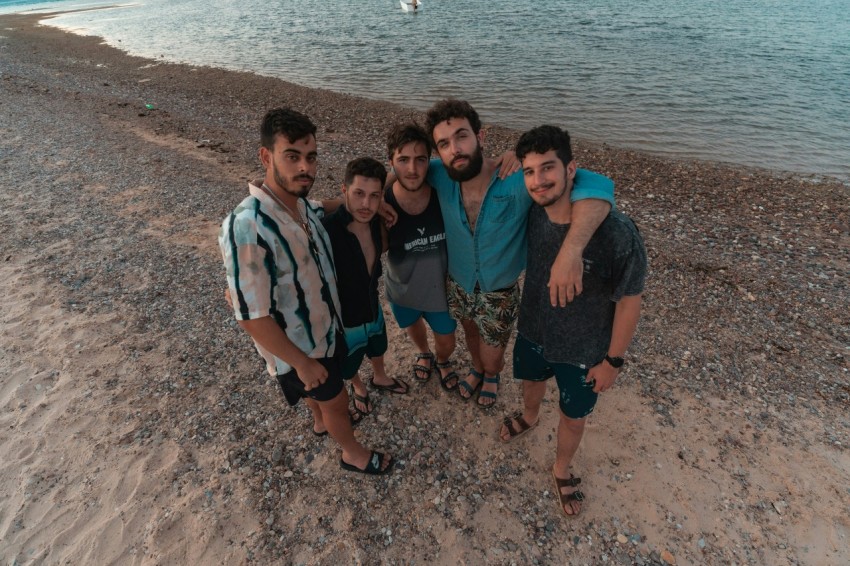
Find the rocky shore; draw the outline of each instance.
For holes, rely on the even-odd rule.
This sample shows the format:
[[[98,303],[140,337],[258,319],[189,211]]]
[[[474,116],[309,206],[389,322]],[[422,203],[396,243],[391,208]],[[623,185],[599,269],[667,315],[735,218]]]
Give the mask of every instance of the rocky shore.
[[[9,564],[841,564],[850,560],[850,190],[843,182],[705,162],[672,161],[579,139],[577,161],[616,180],[618,205],[635,220],[646,240],[651,266],[643,318],[619,383],[597,406],[574,466],[588,499],[580,517],[569,520],[558,511],[549,470],[554,457],[557,398],[549,391],[540,428],[511,444],[501,444],[496,433],[501,418],[521,404],[520,389],[508,368],[496,408],[488,413],[443,392],[435,379],[403,396],[373,394],[377,410],[357,428],[364,442],[396,454],[398,467],[388,478],[364,478],[340,471],[334,441],[312,436],[306,408],[289,409],[223,301],[223,271],[216,241],[219,222],[245,195],[247,179],[258,175],[257,127],[266,108],[288,104],[310,115],[319,126],[320,170],[313,197],[336,196],[346,161],[363,154],[384,158],[383,137],[391,124],[422,115],[416,110],[236,72],[131,57],[94,39],[38,25],[36,16],[1,16],[0,23],[0,267],[3,303],[0,319],[0,561]],[[390,374],[408,378],[413,354],[387,311],[391,346],[386,360]],[[488,124],[486,150],[495,154],[511,146],[519,133]],[[460,369],[469,360],[461,347],[454,360]]]

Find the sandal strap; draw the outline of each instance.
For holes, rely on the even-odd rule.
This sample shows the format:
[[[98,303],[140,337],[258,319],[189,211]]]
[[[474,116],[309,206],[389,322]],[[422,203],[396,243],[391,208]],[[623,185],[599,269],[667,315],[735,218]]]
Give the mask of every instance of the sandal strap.
[[[433,362],[435,361],[435,355],[431,352],[427,352],[429,353],[420,353],[416,354],[415,359],[416,360],[418,361],[423,359],[427,359]]]
[[[491,377],[482,377],[482,378],[485,383],[496,384],[500,383],[500,374],[496,374],[495,376]]]
[[[523,419],[522,412],[518,410],[511,415],[504,418],[503,423],[509,431],[510,437],[514,437],[530,429],[532,427]],[[514,421],[520,426],[520,430],[516,430],[513,425]]]
[[[436,367],[438,368],[445,369],[451,367],[452,367],[453,364],[451,360],[445,360],[447,361],[443,362],[436,361]]]
[[[576,501],[580,502],[585,500],[584,494],[580,491],[577,490],[573,492],[565,495],[561,494],[561,501],[563,502]]]
[[[473,375],[475,378],[480,379],[484,379],[484,374],[475,370],[474,367],[470,367],[467,373]]]
[[[575,476],[571,473],[570,478],[564,479],[555,477],[556,482],[559,488],[566,487],[577,487],[581,482],[581,478]]]
[[[483,391],[483,390],[479,392],[479,398],[482,397],[491,398],[496,399],[498,394],[499,393],[495,393],[486,391]]]

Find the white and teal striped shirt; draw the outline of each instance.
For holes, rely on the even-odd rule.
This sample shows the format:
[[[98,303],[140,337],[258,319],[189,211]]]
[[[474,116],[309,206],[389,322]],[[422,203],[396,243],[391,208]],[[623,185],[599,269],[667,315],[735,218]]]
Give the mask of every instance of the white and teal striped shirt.
[[[336,349],[336,342],[340,309],[330,240],[319,219],[325,214],[320,202],[299,199],[298,206],[302,217],[306,218],[311,228],[315,245],[311,247],[307,233],[278,204],[259,187],[249,183],[249,194],[222,223],[219,240],[235,314],[237,320],[248,320],[271,316],[281,327],[292,342],[311,358],[331,357]],[[256,348],[266,361],[269,372],[273,375],[285,374],[292,367],[255,343]]]

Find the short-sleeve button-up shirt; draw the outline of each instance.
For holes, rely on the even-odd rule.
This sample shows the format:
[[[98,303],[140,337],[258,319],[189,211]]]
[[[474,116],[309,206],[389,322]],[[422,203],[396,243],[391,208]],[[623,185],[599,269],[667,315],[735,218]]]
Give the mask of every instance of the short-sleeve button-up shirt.
[[[248,320],[271,316],[296,346],[310,358],[332,357],[337,347],[340,308],[331,245],[320,219],[324,213],[320,203],[299,198],[297,206],[312,230],[313,246],[304,229],[257,185],[249,184],[249,194],[223,222],[218,239],[226,272],[236,320]],[[272,375],[284,374],[291,370],[291,366],[255,343]]]

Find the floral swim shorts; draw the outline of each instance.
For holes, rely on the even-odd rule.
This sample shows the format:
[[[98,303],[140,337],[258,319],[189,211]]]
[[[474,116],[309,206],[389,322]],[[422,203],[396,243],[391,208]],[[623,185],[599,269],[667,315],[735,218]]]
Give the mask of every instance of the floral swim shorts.
[[[506,288],[490,292],[482,292],[477,285],[472,294],[468,293],[449,276],[446,287],[449,311],[455,320],[472,320],[476,325],[482,338],[486,344],[496,347],[505,347],[509,341],[514,323],[518,315],[520,299],[520,288],[518,283]]]

